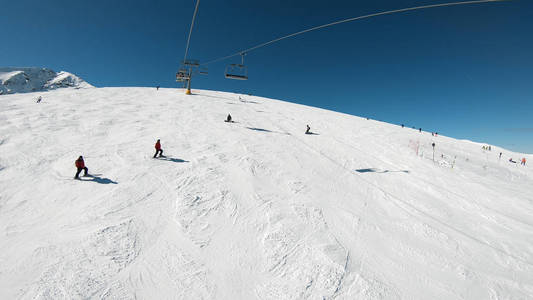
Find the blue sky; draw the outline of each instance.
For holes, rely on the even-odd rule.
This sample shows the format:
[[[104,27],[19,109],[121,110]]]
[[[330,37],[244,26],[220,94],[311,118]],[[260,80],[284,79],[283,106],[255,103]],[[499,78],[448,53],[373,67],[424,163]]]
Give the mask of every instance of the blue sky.
[[[522,152],[533,153],[533,34],[533,1],[515,0],[505,2],[438,8],[377,17],[340,25],[312,32],[259,49],[248,54],[246,60],[250,80],[234,81],[223,78],[226,63],[238,62],[239,58],[209,65],[209,76],[194,78],[193,88],[249,93],[319,107],[398,124],[418,127],[457,138],[489,143]],[[95,86],[150,86],[177,87],[175,73],[183,55],[195,1],[31,1],[27,0],[9,1],[1,0],[0,26],[3,30],[0,45],[0,66],[39,66],[75,73]],[[262,1],[234,0],[222,1],[202,0],[191,42],[190,56],[205,62],[290,33],[337,20],[381,11],[428,4],[443,3],[448,1],[390,0],[358,1]]]

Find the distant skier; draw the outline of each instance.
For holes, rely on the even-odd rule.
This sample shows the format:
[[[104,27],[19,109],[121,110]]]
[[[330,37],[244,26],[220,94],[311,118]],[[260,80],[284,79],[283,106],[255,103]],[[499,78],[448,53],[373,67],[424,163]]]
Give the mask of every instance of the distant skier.
[[[305,134],[311,134],[310,130],[310,126],[308,125],[306,125],[307,127]]]
[[[491,146],[489,144],[488,149],[490,152],[491,150]]]
[[[525,166],[526,164],[526,158],[522,158],[521,163],[521,165]]]
[[[159,90],[160,86],[158,84],[156,87],[156,90]]]
[[[434,135],[433,131],[432,133],[431,133],[433,137]]]
[[[75,175],[74,179],[79,179],[79,175],[82,170],[84,170],[84,176],[87,176],[88,169],[85,165],[84,160],[82,156],[78,156],[80,157],[75,161],[75,165],[77,169],[76,175]]]
[[[230,114],[229,113],[225,121],[226,122],[232,122],[232,118]]]
[[[36,101],[36,103],[40,103],[42,101],[42,97],[40,96],[39,96]]]
[[[419,132],[421,133],[421,128],[419,128]]]
[[[159,157],[164,157],[163,154],[163,149],[162,151],[161,146],[160,139],[158,139],[155,145],[156,152],[155,153],[153,157],[154,159],[159,153]]]
[[[404,128],[404,124],[401,124],[401,127]]]
[[[499,157],[500,161],[501,160],[502,152],[500,152]]]
[[[435,136],[438,136],[438,132],[435,132]]]

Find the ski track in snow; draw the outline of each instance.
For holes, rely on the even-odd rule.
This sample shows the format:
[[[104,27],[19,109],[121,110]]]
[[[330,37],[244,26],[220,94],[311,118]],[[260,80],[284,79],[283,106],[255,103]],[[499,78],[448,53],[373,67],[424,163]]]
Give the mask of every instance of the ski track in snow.
[[[0,95],[0,299],[330,299],[524,299],[533,297],[533,201],[531,168],[497,160],[500,151],[513,158],[532,157],[494,147],[492,152],[481,150],[482,144],[457,140],[371,120],[265,98],[239,95],[212,91],[198,91],[192,96],[182,95],[183,90],[143,88],[98,88],[84,90],[64,89],[47,92],[44,103],[36,104],[34,94]],[[92,176],[75,181],[73,161],[82,154]],[[153,143],[160,137],[166,159],[153,159]],[[303,135],[307,123],[316,135]],[[223,123],[228,112],[237,122]],[[431,142],[437,143],[434,163]]]

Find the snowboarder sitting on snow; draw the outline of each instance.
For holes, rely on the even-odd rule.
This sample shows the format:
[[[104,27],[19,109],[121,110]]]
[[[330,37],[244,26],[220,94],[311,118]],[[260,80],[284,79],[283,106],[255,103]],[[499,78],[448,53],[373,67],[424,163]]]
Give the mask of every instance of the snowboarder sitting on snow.
[[[155,145],[156,152],[155,153],[153,157],[154,159],[159,153],[159,157],[163,157],[163,150],[161,148],[160,139],[158,139]]]
[[[84,176],[87,176],[88,168],[86,167],[82,156],[78,156],[80,157],[75,161],[75,165],[77,169],[77,170],[76,174],[74,178],[77,179],[79,179],[79,175],[82,170],[84,170]]]
[[[232,122],[232,118],[230,114],[228,114],[227,119],[226,118],[225,122]]]
[[[310,126],[308,125],[306,125],[307,127],[305,134],[311,134],[310,130]]]
[[[36,103],[40,103],[42,99],[42,98],[40,95],[37,99]]]
[[[516,161],[512,160],[512,157],[511,159],[510,157],[509,162],[514,163],[516,163]]]

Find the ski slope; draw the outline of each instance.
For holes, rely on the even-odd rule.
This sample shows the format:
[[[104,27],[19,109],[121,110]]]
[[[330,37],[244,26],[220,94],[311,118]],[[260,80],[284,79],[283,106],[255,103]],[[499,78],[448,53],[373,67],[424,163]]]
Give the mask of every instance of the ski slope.
[[[526,157],[531,164],[533,157],[492,146],[492,152],[482,150],[483,144],[458,140],[372,120],[271,99],[220,92],[199,90],[189,97],[178,89],[132,88],[95,88],[87,89],[59,89],[41,93],[44,102],[34,103],[38,93],[0,95],[0,299],[455,299],[533,299],[533,177],[531,166],[508,163]],[[76,182],[74,160],[82,154],[92,176]],[[166,159],[153,159],[154,143],[160,138]],[[230,112],[236,123],[222,122]],[[310,124],[313,135],[304,135],[306,124]],[[432,142],[436,144],[433,161]]]

